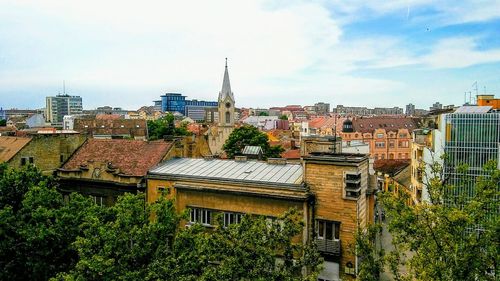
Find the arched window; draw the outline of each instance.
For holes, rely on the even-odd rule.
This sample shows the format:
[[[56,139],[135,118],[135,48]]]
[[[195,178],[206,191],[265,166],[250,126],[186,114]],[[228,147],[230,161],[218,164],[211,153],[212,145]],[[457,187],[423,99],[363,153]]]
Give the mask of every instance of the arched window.
[[[226,124],[229,124],[230,122],[230,112],[226,112],[225,116],[226,122]]]

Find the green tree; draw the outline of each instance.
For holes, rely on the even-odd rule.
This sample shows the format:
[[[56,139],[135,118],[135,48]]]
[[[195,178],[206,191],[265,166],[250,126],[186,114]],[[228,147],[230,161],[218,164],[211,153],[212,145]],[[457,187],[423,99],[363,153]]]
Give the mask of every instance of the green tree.
[[[241,155],[242,151],[245,146],[259,146],[263,149],[264,158],[275,158],[279,157],[284,150],[280,145],[274,146],[270,146],[267,134],[259,131],[256,127],[249,125],[244,125],[244,126],[234,129],[232,133],[229,136],[226,142],[223,147],[229,158],[234,158],[235,155]]]
[[[257,116],[269,116],[269,113],[263,111],[258,113],[260,114]]]
[[[179,217],[176,213],[172,202],[164,200],[158,203],[145,206],[144,194],[126,194],[118,198],[117,204],[105,209],[106,216],[96,216],[88,218],[89,224],[82,235],[75,240],[74,245],[78,252],[79,259],[74,269],[66,273],[59,274],[58,279],[71,280],[141,280],[146,278],[150,273],[149,267],[158,259],[169,253],[169,242],[177,229]]]
[[[278,119],[283,120],[288,120],[288,116],[286,115],[282,115],[278,117],[280,118]]]
[[[452,186],[446,183],[442,176],[442,168],[439,164],[435,163],[430,166],[429,180],[427,184],[430,201],[414,206],[409,206],[405,203],[407,199],[406,193],[402,192],[396,196],[389,194],[384,194],[381,198],[390,221],[388,226],[393,238],[393,243],[396,250],[389,255],[390,267],[397,280],[497,280],[500,275],[498,267],[500,260],[500,237],[499,194],[500,173],[495,162],[489,162],[483,168],[488,176],[478,177],[474,184],[474,192],[458,198],[450,196],[466,184],[465,176],[466,166],[458,168],[464,175],[464,181],[457,186]],[[398,272],[399,262],[407,267],[408,273]]]
[[[299,242],[295,243],[293,238],[303,230],[303,225],[300,214],[295,210],[291,210],[274,222],[269,222],[265,217],[259,216],[246,215],[239,224],[233,224],[226,228],[222,227],[222,219],[218,217],[218,225],[209,231],[204,227],[198,224],[192,226],[188,229],[179,231],[174,240],[171,254],[164,255],[163,259],[155,261],[150,270],[148,278],[156,280],[316,280],[318,274],[321,269],[322,260],[314,244],[303,245]],[[306,276],[301,275],[303,268],[307,271]]]
[[[173,114],[167,113],[166,115],[156,120],[149,120],[147,121],[149,140],[163,139],[164,136],[181,136],[190,135],[190,133],[187,129],[187,122],[181,123],[179,127],[175,127],[175,119]]]
[[[0,121],[0,127],[5,127],[6,125],[7,120],[3,119],[1,120]]]
[[[364,229],[358,227],[355,237],[354,254],[360,257],[359,267],[358,269],[357,280],[364,281],[375,281],[379,280],[380,274],[383,270],[384,264],[384,249],[377,247],[376,242],[382,226],[379,224],[370,224]]]
[[[56,189],[54,181],[42,175],[35,167],[29,165],[20,170],[0,169],[0,191],[1,195],[0,218],[0,280],[46,280],[60,271],[65,271],[74,266],[78,257],[76,252],[71,245],[82,232],[82,226],[90,210],[97,207],[89,199],[76,194],[72,195],[69,202],[65,203],[62,196]]]

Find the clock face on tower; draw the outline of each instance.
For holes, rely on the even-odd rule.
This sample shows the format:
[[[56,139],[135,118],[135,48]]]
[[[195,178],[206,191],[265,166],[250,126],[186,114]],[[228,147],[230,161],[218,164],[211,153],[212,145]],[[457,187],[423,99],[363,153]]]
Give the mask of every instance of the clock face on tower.
[[[228,101],[225,105],[226,109],[227,108],[231,107],[231,103],[229,102]]]

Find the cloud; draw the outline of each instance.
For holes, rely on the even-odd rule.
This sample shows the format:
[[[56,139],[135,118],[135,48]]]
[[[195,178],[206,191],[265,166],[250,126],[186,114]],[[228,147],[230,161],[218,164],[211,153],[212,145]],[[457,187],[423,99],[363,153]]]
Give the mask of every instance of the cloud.
[[[320,100],[330,103],[387,106],[405,100],[396,94],[408,91],[409,84],[389,76],[364,77],[361,72],[383,70],[402,67],[422,67],[430,69],[461,68],[498,60],[498,49],[481,50],[476,43],[479,37],[435,37],[429,42],[423,43],[407,34],[367,34],[361,38],[352,38],[345,32],[352,23],[374,20],[399,13],[405,19],[409,6],[413,21],[428,21],[439,25],[454,24],[458,22],[485,21],[498,17],[500,9],[492,9],[499,1],[487,1],[480,5],[467,1],[459,5],[450,1],[411,0],[405,1],[228,1],[121,1],[113,0],[63,1],[55,0],[33,1],[0,1],[0,95],[33,88],[33,99],[43,100],[45,95],[56,94],[63,79],[67,81],[68,88],[83,96],[86,108],[106,104],[134,108],[150,102],[166,91],[180,91],[192,98],[212,100],[216,98],[222,82],[224,58],[229,57],[230,76],[239,106],[265,106],[290,103],[310,104]],[[428,44],[417,51],[414,46]],[[432,8],[432,13],[421,12]]]
[[[465,37],[460,37],[458,38],[449,38],[439,41],[433,48],[430,54],[426,55],[421,58],[421,61],[427,65],[434,68],[463,68],[478,64],[498,62],[500,61],[500,49],[485,50],[481,51],[477,50],[477,43],[475,38]]]

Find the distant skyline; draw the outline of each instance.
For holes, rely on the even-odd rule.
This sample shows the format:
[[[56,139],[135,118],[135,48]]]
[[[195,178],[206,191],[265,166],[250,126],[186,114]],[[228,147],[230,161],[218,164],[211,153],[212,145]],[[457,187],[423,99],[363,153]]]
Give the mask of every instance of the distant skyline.
[[[429,0],[385,1],[298,1],[123,1],[111,0],[65,1],[55,0],[33,1],[0,0],[0,108],[40,108],[45,106],[45,97],[61,93],[65,79],[67,94],[82,96],[85,109],[108,105],[130,109],[150,104],[165,92],[180,92],[191,99],[216,100],[222,85],[224,58],[228,57],[229,73],[237,107],[265,107],[292,104],[311,105],[317,102],[328,102],[331,106],[402,107],[411,102],[418,108],[428,109],[435,102],[458,105],[464,103],[464,92],[475,93],[472,85],[477,81],[479,93],[500,94],[500,0],[468,1],[433,1]]]

